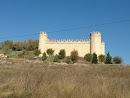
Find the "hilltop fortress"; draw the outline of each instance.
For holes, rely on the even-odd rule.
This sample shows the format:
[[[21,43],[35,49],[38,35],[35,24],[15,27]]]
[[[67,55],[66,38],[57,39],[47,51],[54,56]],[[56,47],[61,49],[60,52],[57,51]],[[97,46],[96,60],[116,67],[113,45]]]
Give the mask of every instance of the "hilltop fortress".
[[[55,49],[54,54],[58,54],[61,49],[65,49],[66,53],[66,56],[70,56],[71,51],[75,50],[73,49],[77,50],[80,57],[84,57],[85,54],[89,53],[94,54],[92,53],[96,53],[98,57],[101,54],[105,55],[105,43],[103,42],[101,42],[101,33],[99,32],[91,32],[90,35],[90,40],[82,40],[84,39],[76,40],[67,40],[69,39],[65,40],[50,40],[49,41],[48,36],[46,32],[40,32],[39,35],[39,45],[38,49],[41,50],[41,53],[46,52],[47,49],[52,48],[54,51]],[[42,56],[42,55],[43,54],[39,55]]]

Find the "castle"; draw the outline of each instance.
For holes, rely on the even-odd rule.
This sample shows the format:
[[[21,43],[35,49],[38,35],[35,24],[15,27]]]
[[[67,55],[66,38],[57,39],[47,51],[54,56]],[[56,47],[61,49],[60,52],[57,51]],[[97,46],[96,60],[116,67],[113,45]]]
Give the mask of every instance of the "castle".
[[[70,56],[71,51],[75,50],[73,49],[77,50],[80,57],[84,57],[85,54],[89,53],[94,54],[92,53],[96,53],[98,57],[101,54],[105,55],[105,43],[103,42],[101,42],[101,33],[99,32],[91,32],[90,35],[90,40],[81,40],[83,39],[79,40],[50,40],[49,41],[48,36],[46,32],[40,32],[39,35],[39,45],[38,49],[42,51],[41,52],[42,54],[39,55],[42,56],[42,55],[44,51],[45,53],[47,49],[52,48],[54,51],[55,49],[54,54],[58,54],[61,49],[65,49],[66,53],[66,56]]]

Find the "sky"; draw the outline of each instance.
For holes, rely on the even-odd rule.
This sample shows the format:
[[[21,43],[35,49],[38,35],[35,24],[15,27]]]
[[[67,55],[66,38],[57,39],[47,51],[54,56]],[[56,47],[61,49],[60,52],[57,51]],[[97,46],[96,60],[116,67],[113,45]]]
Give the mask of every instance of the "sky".
[[[130,20],[130,0],[0,0],[0,42],[2,42],[6,40],[21,41],[27,40],[30,39],[39,39],[39,33],[40,31],[44,31],[48,33],[48,38],[51,39],[90,39],[90,32],[98,31],[101,32],[102,36],[102,41],[104,41],[106,46],[105,49],[105,55],[109,52],[112,57],[118,56],[122,57],[123,61],[123,64],[130,64],[130,21],[123,22],[119,23],[115,23],[103,25],[101,25],[100,24],[126,20]],[[91,26],[93,27],[87,28],[81,28],[79,27],[89,27],[87,26]],[[80,28],[80,29],[74,29],[72,28]],[[61,29],[61,32],[57,32],[55,31],[60,31]],[[28,35],[30,36],[22,36],[24,35]],[[93,26],[94,25],[98,25],[100,26]],[[69,29],[73,29],[73,30],[67,30]]]

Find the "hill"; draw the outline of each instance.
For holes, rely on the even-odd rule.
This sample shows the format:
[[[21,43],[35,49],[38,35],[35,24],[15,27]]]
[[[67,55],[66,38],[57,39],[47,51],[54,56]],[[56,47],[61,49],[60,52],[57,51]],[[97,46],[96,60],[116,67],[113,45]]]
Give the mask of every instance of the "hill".
[[[0,97],[5,98],[113,98],[111,97],[120,98],[129,98],[130,94],[130,66],[119,66],[113,65],[109,66],[105,65],[88,65],[84,66],[78,65],[56,65],[58,66],[52,65],[54,66],[47,65],[40,63],[23,63],[17,64],[19,63],[15,63],[13,64],[1,64],[0,67]]]

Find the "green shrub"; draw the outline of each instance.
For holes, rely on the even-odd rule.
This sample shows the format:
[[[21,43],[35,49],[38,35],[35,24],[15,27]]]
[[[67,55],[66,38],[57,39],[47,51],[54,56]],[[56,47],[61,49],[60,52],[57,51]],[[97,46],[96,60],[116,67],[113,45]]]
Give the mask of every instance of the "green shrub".
[[[49,61],[48,60],[44,60],[43,63],[48,64],[49,64]]]
[[[34,50],[34,55],[39,56],[37,55],[41,54],[41,51],[37,49]]]
[[[66,59],[66,63],[69,64],[71,63],[71,61],[70,57],[67,57]]]
[[[113,58],[114,63],[117,64],[121,64],[123,60],[121,59],[123,58],[117,56]]]
[[[99,55],[99,62],[102,62],[100,63],[105,62],[106,57],[104,56],[106,55],[101,55],[103,54]]]
[[[49,56],[49,57],[53,55],[54,54],[54,50],[50,48],[48,50],[47,48],[47,53]]]
[[[45,51],[42,56],[42,61],[45,61],[47,58]]]
[[[29,54],[28,50],[23,50],[23,55],[28,55]]]
[[[70,55],[72,61],[75,62],[78,60],[78,51],[77,50],[73,50],[71,53],[71,57]]]
[[[89,53],[85,55],[84,58],[85,60],[91,62],[92,60],[92,54]]]
[[[59,62],[59,60],[58,55],[55,55],[53,61],[54,62]]]
[[[9,50],[9,47],[6,46],[4,47],[1,49],[0,48],[0,53],[3,54],[7,54]]]
[[[66,53],[64,49],[62,49],[61,51],[60,49],[59,55],[59,59],[64,59],[66,55]]]
[[[17,56],[15,52],[11,50],[9,50],[7,54],[6,54],[8,58],[16,58]]]
[[[19,58],[23,58],[24,54],[23,56],[23,53],[19,53],[18,56]]]
[[[92,62],[93,63],[97,64],[98,61],[96,53],[93,53],[93,57]]]

